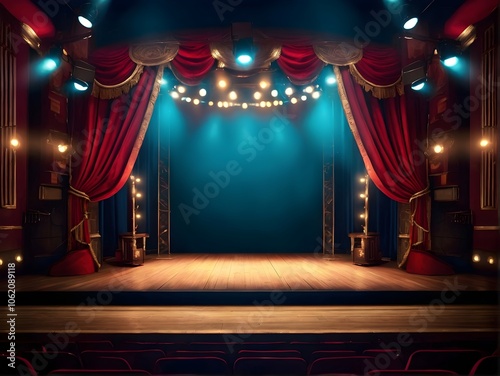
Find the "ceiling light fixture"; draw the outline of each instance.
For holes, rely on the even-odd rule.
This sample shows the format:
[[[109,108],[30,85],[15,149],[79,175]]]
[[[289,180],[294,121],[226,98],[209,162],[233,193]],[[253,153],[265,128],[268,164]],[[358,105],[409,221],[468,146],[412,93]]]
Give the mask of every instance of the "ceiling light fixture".
[[[97,18],[97,13],[98,15],[97,9],[95,6],[90,3],[86,3],[81,8],[78,16],[78,20],[83,27],[88,28],[92,28]]]

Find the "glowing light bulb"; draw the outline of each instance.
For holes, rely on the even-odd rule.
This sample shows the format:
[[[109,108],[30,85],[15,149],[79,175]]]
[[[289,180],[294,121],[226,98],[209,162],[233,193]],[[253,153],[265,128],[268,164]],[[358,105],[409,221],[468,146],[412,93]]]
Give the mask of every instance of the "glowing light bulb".
[[[68,145],[63,144],[59,144],[57,147],[59,152],[61,153],[65,153],[68,149]]]
[[[14,138],[10,140],[10,143],[11,147],[16,148],[18,148],[20,145],[20,143],[18,139],[16,138]]]
[[[238,99],[236,98],[238,97],[236,92],[235,91],[231,91],[229,94],[229,99],[234,100]]]
[[[289,96],[291,96],[293,93],[293,89],[290,87],[289,87],[285,90],[285,94]]]
[[[488,146],[489,144],[489,140],[485,139],[482,139],[480,142],[480,146],[483,147],[483,148]]]
[[[261,81],[259,85],[262,89],[264,89],[268,87],[269,85],[269,83],[265,81]]]
[[[293,97],[291,100],[292,105],[293,104],[296,104],[298,102],[297,98]]]
[[[480,256],[478,254],[474,254],[473,257],[473,262],[478,263],[476,262],[480,262]]]
[[[271,96],[273,97],[277,97],[278,95],[278,90],[274,89],[271,91]]]
[[[262,94],[260,92],[256,91],[253,96],[255,100],[260,100],[262,96]]]
[[[181,93],[181,94],[186,92],[186,88],[183,86],[179,86],[177,89],[178,92]]]
[[[201,97],[205,97],[207,94],[207,90],[203,88],[199,90],[199,94]]]
[[[438,144],[436,145],[435,145],[433,149],[436,154],[439,154],[443,152],[444,151],[444,147],[442,145]]]
[[[243,109],[247,109],[248,108],[248,104],[247,103],[243,103],[242,106]]]
[[[219,80],[218,85],[220,88],[224,88],[227,87],[227,83],[226,81],[222,79],[223,80]]]

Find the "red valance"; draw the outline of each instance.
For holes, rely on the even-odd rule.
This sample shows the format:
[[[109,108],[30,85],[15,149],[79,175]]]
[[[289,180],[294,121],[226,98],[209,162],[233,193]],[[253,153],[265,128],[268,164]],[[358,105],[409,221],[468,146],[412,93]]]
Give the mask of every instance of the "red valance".
[[[95,51],[90,57],[90,63],[95,66],[95,79],[100,83],[104,85],[117,85],[127,80],[135,71],[137,64],[132,61],[129,56],[129,46],[120,46],[118,47],[111,47]]]
[[[318,58],[312,45],[300,45],[284,44],[281,49],[281,54],[277,61],[278,65],[288,77],[292,83],[299,85],[304,85],[310,83],[316,79],[326,64]]]
[[[170,67],[175,76],[183,83],[189,85],[198,85],[210,71],[215,63],[215,60],[212,56],[209,44],[205,42],[184,42],[179,47],[177,55],[170,63]]]

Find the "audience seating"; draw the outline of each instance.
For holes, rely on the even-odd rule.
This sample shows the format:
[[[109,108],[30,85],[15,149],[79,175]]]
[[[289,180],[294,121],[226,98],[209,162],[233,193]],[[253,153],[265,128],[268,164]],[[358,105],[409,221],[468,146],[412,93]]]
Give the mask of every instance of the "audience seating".
[[[429,369],[453,371],[461,375],[468,375],[475,363],[482,357],[482,353],[478,350],[456,349],[443,349],[441,350],[434,349],[430,350],[417,350],[412,353],[409,358],[406,367],[407,370],[422,370]]]
[[[44,375],[55,369],[81,369],[82,367],[80,357],[72,353],[60,351],[58,352],[22,352],[21,356],[29,361],[39,375]]]
[[[111,357],[119,357],[125,359],[130,365],[131,369],[144,370],[151,373],[157,360],[165,357],[165,353],[162,350],[156,349],[150,350],[102,350],[104,351],[96,350],[89,350],[83,351],[80,355],[83,368],[90,368],[89,366],[95,362],[97,358],[104,356]]]
[[[350,374],[363,375],[370,364],[373,364],[375,358],[371,356],[350,356],[346,357],[334,357],[320,358],[313,361],[309,366],[307,375],[337,374]]]
[[[85,369],[111,370],[131,370],[132,368],[128,362],[124,359],[119,357],[104,356],[100,356],[93,359],[93,362],[86,364]]]
[[[45,338],[41,339],[40,343],[20,340],[22,350],[16,351],[18,369],[0,369],[0,375],[28,375],[32,376],[61,375],[135,374],[140,375],[175,375],[180,374],[215,375],[317,375],[321,374],[385,376],[438,376],[455,375],[486,376],[499,375],[499,357],[493,354],[499,344],[495,342],[477,342],[475,346],[465,347],[466,342],[419,342],[398,351],[378,345],[378,340],[371,343],[359,342],[337,342],[247,341],[237,342],[139,341],[117,340],[101,340],[105,336],[99,336],[97,340],[83,340],[66,343],[44,343]],[[56,344],[82,351],[75,353],[64,351],[46,351],[55,348]],[[0,353],[5,358],[8,354]],[[164,352],[160,347],[169,350]]]
[[[153,374],[170,375],[188,374],[197,375],[226,375],[230,374],[230,369],[227,363],[224,359],[215,357],[167,357],[156,360]]]
[[[374,370],[370,371],[365,375],[370,376],[448,376],[459,375],[455,372],[446,370],[435,370],[430,369],[426,370]]]
[[[500,375],[500,355],[493,355],[491,356],[486,356],[481,358],[475,363],[470,372],[469,375],[478,376],[483,376]]]
[[[54,370],[47,375],[70,376],[97,376],[116,375],[139,376],[150,376],[151,374],[145,371],[141,370],[93,370],[85,369],[77,370],[62,369],[58,370]]]
[[[298,357],[268,357],[251,356],[247,357],[238,357],[235,361],[233,367],[233,374],[236,375],[305,375],[307,370],[307,365],[305,359]]]
[[[38,374],[31,364],[28,360],[20,356],[15,356],[15,368],[9,367],[10,361],[7,354],[2,353],[0,356],[2,363],[0,367],[0,373],[2,376],[13,375],[34,376],[38,376]]]
[[[375,357],[374,364],[377,368],[384,369],[393,370],[391,369],[398,370],[405,369],[407,362],[407,358],[400,352],[395,350],[385,349],[367,349],[363,351],[362,355]]]

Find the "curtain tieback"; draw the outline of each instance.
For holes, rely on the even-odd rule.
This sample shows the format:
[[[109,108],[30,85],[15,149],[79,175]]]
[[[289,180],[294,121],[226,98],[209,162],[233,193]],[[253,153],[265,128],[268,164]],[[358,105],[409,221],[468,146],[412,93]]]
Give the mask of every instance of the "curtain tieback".
[[[414,200],[425,195],[429,194],[430,192],[429,186],[426,187],[426,188],[412,195],[410,199],[409,198],[409,203],[410,203]]]
[[[90,197],[85,193],[82,191],[77,190],[77,189],[70,185],[69,188],[69,193],[73,195],[84,199],[90,201]]]

